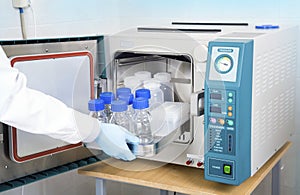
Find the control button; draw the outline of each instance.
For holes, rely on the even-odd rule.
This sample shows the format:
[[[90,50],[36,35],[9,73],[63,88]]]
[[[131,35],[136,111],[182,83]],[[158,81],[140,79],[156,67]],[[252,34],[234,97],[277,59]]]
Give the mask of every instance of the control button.
[[[223,173],[229,175],[231,175],[231,165],[224,165],[223,168]]]
[[[232,111],[233,109],[233,107],[232,106],[228,106],[228,111]]]
[[[228,95],[228,97],[233,97],[233,93],[231,92],[229,92]]]
[[[233,116],[233,113],[232,112],[228,112],[228,116],[231,117]]]
[[[214,124],[217,122],[216,118],[210,118],[210,122]]]
[[[186,161],[186,165],[190,165],[194,162],[192,161],[194,160],[190,159]]]
[[[219,118],[218,121],[220,125],[224,125],[225,124],[225,120],[221,118]]]
[[[230,126],[233,126],[234,125],[234,121],[232,120],[227,120],[227,124]]]
[[[232,97],[231,99],[230,97],[228,100],[229,103],[232,103],[233,101]]]

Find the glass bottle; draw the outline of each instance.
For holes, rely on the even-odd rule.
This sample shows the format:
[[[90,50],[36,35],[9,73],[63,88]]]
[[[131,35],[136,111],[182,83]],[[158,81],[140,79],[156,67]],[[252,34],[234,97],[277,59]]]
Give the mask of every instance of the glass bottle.
[[[119,98],[120,95],[124,95],[131,94],[131,89],[127,87],[119,87],[121,88],[117,88],[116,93],[117,98]]]
[[[88,108],[90,112],[90,116],[91,116],[98,119],[101,122],[107,123],[108,121],[108,119],[106,113],[103,111],[105,110],[104,101],[100,99],[93,99],[88,102]]]
[[[128,116],[129,124],[129,128],[130,132],[134,133],[134,125],[133,120],[134,110],[132,106],[134,97],[133,94],[129,93],[130,94],[123,94],[119,95],[119,98],[118,99],[126,102],[128,106],[128,108],[126,112],[127,118]]]
[[[139,97],[133,100],[133,107],[135,110],[135,112],[133,118],[134,128],[136,136],[139,137],[140,144],[148,144],[152,142],[153,141],[153,137],[150,124],[150,115],[148,111],[147,110],[149,106],[149,104],[148,99],[140,97]]]
[[[152,98],[151,97],[151,94],[149,89],[146,89],[142,88],[144,89],[139,89],[135,91],[135,96],[136,98],[141,97],[148,99]]]
[[[100,100],[101,98],[104,102],[105,106],[105,112],[108,118],[108,120],[110,120],[112,113],[111,108],[111,104],[114,99],[114,94],[111,92],[102,92],[100,95]]]
[[[111,107],[112,115],[109,121],[109,122],[123,127],[127,129],[128,130],[130,130],[130,125],[128,116],[126,115],[127,107],[127,103],[125,101],[119,100],[114,100],[113,102],[112,100]]]

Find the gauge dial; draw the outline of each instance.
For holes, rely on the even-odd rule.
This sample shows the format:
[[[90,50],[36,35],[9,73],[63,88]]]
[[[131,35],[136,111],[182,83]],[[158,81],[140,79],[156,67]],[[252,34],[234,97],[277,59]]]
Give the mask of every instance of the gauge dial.
[[[218,72],[223,74],[227,73],[231,70],[233,66],[233,62],[231,57],[227,55],[222,55],[218,57],[217,58],[215,61],[215,68],[217,71]]]

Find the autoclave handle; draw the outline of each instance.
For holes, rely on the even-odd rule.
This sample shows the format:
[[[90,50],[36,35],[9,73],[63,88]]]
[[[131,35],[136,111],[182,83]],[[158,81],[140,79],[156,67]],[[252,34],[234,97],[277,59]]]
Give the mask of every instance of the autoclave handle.
[[[200,116],[204,114],[204,90],[202,90],[191,94],[191,105],[190,103],[191,109],[190,109],[191,111],[191,115],[194,116]]]

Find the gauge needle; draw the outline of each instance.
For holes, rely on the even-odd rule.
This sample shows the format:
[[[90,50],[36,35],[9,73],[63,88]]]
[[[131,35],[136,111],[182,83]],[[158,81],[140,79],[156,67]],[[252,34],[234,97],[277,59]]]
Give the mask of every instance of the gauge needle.
[[[228,64],[226,63],[220,63],[226,66],[228,66]]]

